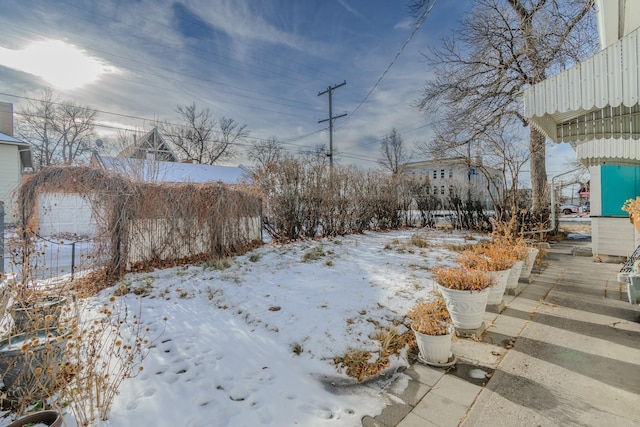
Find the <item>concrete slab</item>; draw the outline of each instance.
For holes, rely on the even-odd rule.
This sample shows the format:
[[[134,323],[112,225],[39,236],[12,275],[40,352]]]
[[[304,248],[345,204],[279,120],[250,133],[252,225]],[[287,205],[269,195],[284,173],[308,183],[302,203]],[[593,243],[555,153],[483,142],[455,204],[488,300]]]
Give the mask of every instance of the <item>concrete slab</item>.
[[[519,336],[519,333],[524,327],[529,320],[529,317],[525,318],[522,318],[519,316],[503,315],[505,316],[501,316],[494,321],[492,325],[495,327],[502,326],[512,328],[517,330]],[[509,312],[512,313],[517,312],[514,310]]]
[[[443,396],[433,393],[429,393],[415,408],[413,411],[414,414],[440,427],[453,427],[458,426],[468,410],[468,407]]]
[[[397,427],[439,427],[439,426],[413,413],[409,413],[401,422]]]
[[[472,364],[484,366],[492,368],[496,368],[500,360],[506,352],[504,348],[485,342],[467,339],[457,339],[452,344],[452,350],[459,360]]]
[[[522,329],[521,327],[515,327],[507,325],[497,324],[489,327],[485,335],[489,333],[498,334],[503,336],[514,337],[518,337]],[[484,340],[484,335],[483,338]],[[488,341],[491,342],[493,341]]]
[[[398,403],[394,403],[394,404],[386,406],[382,413],[375,417],[374,420],[379,423],[383,426],[395,426],[399,424],[413,409],[413,407],[407,404]],[[372,426],[377,426],[373,423]]]
[[[435,385],[445,373],[443,369],[426,366],[418,363],[414,365],[409,369],[404,372],[414,380],[426,385],[431,386]]]
[[[475,400],[482,388],[476,385],[463,380],[451,375],[445,375],[433,388],[431,392],[450,399],[465,406],[470,406]]]

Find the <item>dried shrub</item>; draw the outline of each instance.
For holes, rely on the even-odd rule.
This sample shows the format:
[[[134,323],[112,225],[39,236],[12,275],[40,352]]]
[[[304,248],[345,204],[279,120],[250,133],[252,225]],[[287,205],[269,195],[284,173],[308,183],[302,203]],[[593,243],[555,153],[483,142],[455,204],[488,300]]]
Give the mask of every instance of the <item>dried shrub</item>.
[[[486,244],[479,244],[472,248],[461,253],[458,258],[458,263],[468,268],[477,270],[488,271],[499,271],[511,268],[517,260],[513,255],[511,248],[492,243]]]
[[[124,299],[112,296],[109,301],[96,310],[79,304],[74,307],[74,323],[72,331],[68,338],[65,353],[67,359],[61,380],[62,386],[57,399],[59,406],[69,406],[74,415],[78,426],[87,426],[98,420],[106,420],[107,416],[120,385],[125,379],[135,377],[143,370],[142,362],[162,332],[158,333],[156,337],[150,338],[151,330],[143,325],[140,312],[131,313]]]
[[[34,236],[37,230],[37,196],[41,193],[51,192],[72,193],[80,195],[91,204],[98,231],[95,240],[95,259],[101,262],[107,279],[112,283],[120,278],[126,272],[188,263],[243,253],[261,243],[261,201],[253,196],[218,183],[196,184],[177,184],[134,182],[121,175],[89,167],[47,167],[25,179],[18,192],[20,206],[24,215],[22,228],[26,236]]]

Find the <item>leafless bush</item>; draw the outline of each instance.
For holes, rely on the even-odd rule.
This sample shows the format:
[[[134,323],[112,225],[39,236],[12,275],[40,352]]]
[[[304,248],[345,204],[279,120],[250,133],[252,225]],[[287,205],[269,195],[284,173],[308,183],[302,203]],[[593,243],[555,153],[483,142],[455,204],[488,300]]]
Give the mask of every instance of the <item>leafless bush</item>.
[[[254,183],[261,191],[265,200],[266,228],[272,237],[281,240],[297,239],[306,237],[333,236],[359,232],[369,229],[381,230],[395,228],[409,223],[409,217],[406,213],[410,206],[408,189],[404,187],[401,181],[379,172],[365,171],[339,166],[332,169],[326,163],[289,157],[262,167],[254,173]]]
[[[137,376],[143,369],[142,363],[153,344],[154,339],[149,336],[151,332],[149,328],[144,326],[139,312],[131,314],[124,299],[112,296],[108,302],[99,307],[94,308],[78,304],[73,308],[74,316],[73,330],[69,336],[65,353],[66,359],[60,381],[62,386],[55,402],[62,406],[69,406],[74,415],[78,426],[87,426],[97,420],[106,420],[107,416],[120,385],[125,379]]]

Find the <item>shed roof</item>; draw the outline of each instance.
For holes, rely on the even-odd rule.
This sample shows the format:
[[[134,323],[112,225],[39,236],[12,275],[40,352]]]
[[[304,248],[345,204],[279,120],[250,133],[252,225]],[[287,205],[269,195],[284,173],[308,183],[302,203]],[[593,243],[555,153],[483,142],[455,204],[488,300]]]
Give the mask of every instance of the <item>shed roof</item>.
[[[174,183],[189,182],[195,183],[220,182],[227,184],[240,184],[249,177],[249,171],[241,166],[236,167],[187,163],[159,161],[146,159],[138,159],[118,157],[99,156],[98,163],[105,169],[115,171],[146,182],[170,182]]]

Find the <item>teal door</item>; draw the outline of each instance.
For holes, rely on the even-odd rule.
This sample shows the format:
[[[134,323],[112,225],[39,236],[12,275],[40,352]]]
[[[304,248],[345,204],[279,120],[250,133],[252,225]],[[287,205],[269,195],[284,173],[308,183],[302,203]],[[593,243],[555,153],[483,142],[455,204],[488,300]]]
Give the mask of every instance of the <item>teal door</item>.
[[[602,216],[627,217],[628,213],[623,211],[621,208],[626,200],[640,195],[640,167],[615,165],[603,165],[601,168],[601,186]]]

